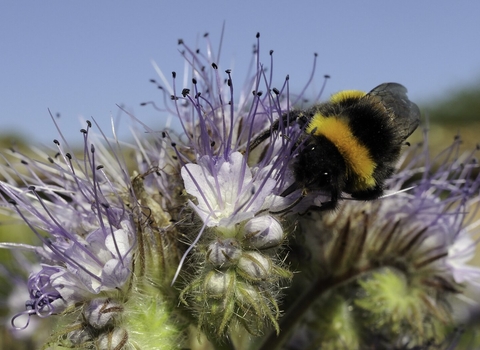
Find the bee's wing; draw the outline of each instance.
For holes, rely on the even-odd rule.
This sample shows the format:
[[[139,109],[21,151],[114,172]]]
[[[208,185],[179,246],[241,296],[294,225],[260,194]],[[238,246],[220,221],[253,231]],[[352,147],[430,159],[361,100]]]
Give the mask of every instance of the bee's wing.
[[[419,124],[420,120],[420,111],[417,105],[409,100],[407,96],[407,90],[403,85],[396,83],[385,83],[376,87],[367,94],[367,96],[376,96],[381,102],[388,112],[393,123],[397,126],[401,138],[405,139],[413,133]]]

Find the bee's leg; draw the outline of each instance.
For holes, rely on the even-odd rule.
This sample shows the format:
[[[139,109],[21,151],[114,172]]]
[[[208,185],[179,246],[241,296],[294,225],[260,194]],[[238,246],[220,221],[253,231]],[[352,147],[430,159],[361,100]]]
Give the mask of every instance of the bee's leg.
[[[285,197],[292,193],[296,190],[302,187],[299,186],[301,186],[298,182],[294,182],[286,189],[280,194],[280,196]],[[303,196],[304,196],[303,192],[302,195]]]
[[[248,151],[249,153],[254,149],[260,144],[271,136],[272,132],[278,130],[279,126],[279,121],[277,120],[272,124],[271,128],[264,131],[253,140],[248,146]]]
[[[323,202],[319,205],[312,205],[308,207],[305,211],[300,214],[300,215],[304,215],[311,211],[319,212],[326,211],[332,211],[336,209],[337,207],[338,202],[330,201],[326,201],[328,202]]]
[[[331,198],[330,196],[330,201],[322,202],[321,205],[316,207],[315,210],[321,211],[334,210],[337,208],[337,207],[341,192],[336,185],[331,187],[330,192]]]
[[[285,208],[278,211],[270,211],[270,213],[275,215],[277,214],[281,214],[289,212],[293,208],[303,200],[307,194],[307,190],[306,189],[302,190],[301,195]],[[294,183],[288,187],[282,194],[281,196],[286,196],[285,192],[286,193],[290,194],[291,193],[298,188],[298,183]]]
[[[352,198],[354,198],[360,200],[374,200],[382,196],[383,194],[383,187],[377,184],[374,188],[364,191],[352,193]]]
[[[332,200],[327,202],[323,202],[322,201],[321,206],[315,207],[316,210],[320,211],[335,210],[338,204],[338,201],[332,201]]]
[[[271,136],[273,132],[280,130],[286,127],[300,116],[301,112],[297,111],[290,111],[289,113],[285,114],[280,118],[274,121],[270,128],[264,131],[253,140],[248,146],[248,151],[249,153],[254,149],[260,144]],[[283,122],[281,127],[280,120]]]

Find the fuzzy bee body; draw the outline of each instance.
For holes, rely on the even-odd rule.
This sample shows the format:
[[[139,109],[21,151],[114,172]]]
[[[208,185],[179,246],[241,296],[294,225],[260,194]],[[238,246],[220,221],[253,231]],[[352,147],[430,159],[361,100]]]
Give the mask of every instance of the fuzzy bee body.
[[[295,183],[282,194],[287,195],[300,188],[305,192],[320,190],[329,192],[331,196],[330,201],[322,203],[321,209],[334,209],[343,193],[348,193],[354,198],[366,200],[376,199],[383,194],[384,183],[392,174],[406,138],[412,134],[419,124],[420,114],[419,107],[408,99],[406,88],[396,83],[386,83],[378,86],[368,93],[354,90],[343,91],[333,95],[328,102],[315,105],[306,110],[293,110],[283,117],[283,125],[296,121],[305,132],[298,142],[298,153],[293,163]],[[268,137],[274,128],[279,129],[279,121],[252,143],[257,145]]]

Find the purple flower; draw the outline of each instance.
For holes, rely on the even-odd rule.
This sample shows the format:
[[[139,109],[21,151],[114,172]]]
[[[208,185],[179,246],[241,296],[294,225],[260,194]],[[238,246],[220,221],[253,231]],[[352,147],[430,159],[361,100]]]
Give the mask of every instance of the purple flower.
[[[0,182],[0,190],[5,194],[2,198],[4,208],[13,207],[21,218],[27,223],[43,244],[39,247],[31,247],[42,261],[40,271],[31,274],[28,281],[30,299],[26,302],[27,314],[45,317],[52,314],[58,314],[79,302],[84,302],[96,297],[100,292],[120,290],[130,278],[133,248],[136,240],[132,212],[124,205],[124,198],[133,203],[134,198],[128,189],[129,180],[125,166],[119,158],[102,151],[98,152],[89,137],[91,124],[87,121],[88,129],[82,131],[84,138],[84,159],[77,158],[74,153],[67,153],[68,145],[64,139],[65,149],[58,140],[53,141],[57,147],[55,156],[42,155],[46,161],[35,160],[17,152],[12,153],[25,166],[25,172],[16,171],[12,163],[6,169],[8,182]],[[103,166],[99,161],[106,161],[107,167]],[[18,246],[25,249],[30,247]]]

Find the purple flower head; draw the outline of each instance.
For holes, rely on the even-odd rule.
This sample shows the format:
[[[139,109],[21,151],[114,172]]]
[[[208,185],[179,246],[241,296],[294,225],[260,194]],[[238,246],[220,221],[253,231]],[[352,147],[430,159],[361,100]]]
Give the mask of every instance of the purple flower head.
[[[84,150],[83,159],[67,152],[68,146],[67,142],[53,141],[57,147],[56,156],[42,155],[46,161],[35,160],[16,152],[12,153],[25,167],[25,172],[16,171],[13,166],[4,169],[7,181],[0,183],[2,194],[3,207],[14,207],[18,214],[28,225],[41,241],[43,246],[33,248],[42,263],[40,271],[31,274],[28,283],[30,298],[26,303],[27,313],[45,317],[51,314],[57,314],[80,301],[86,301],[102,292],[121,289],[131,274],[130,266],[136,238],[133,229],[132,213],[125,205],[125,200],[132,202],[133,198],[128,189],[129,181],[125,166],[118,156],[108,154],[102,145],[99,152],[89,138],[91,123],[87,121],[88,127],[81,130],[84,138]]]
[[[163,152],[169,156],[168,164],[160,165],[158,169],[177,169],[181,178],[173,178],[174,187],[183,190],[186,207],[180,212],[177,227],[189,241],[174,277],[174,284],[184,265],[186,270],[194,271],[195,277],[186,279],[180,298],[185,304],[192,303],[198,317],[200,326],[222,337],[228,331],[230,323],[241,322],[252,332],[259,334],[266,328],[265,319],[275,327],[279,314],[278,309],[279,290],[282,282],[291,279],[292,273],[285,268],[281,257],[276,253],[287,235],[282,220],[275,218],[275,214],[293,202],[296,198],[280,196],[294,181],[290,160],[297,151],[296,144],[303,132],[298,125],[288,123],[272,127],[298,100],[290,97],[288,78],[276,89],[272,72],[260,63],[259,40],[252,61],[253,72],[243,88],[237,89],[235,71],[219,69],[220,65],[208,42],[207,55],[180,42],[186,66],[183,88],[178,88],[177,74],[173,73],[172,87],[167,81],[164,74],[157,68],[164,85],[160,90],[164,93],[166,110],[177,116],[181,123],[182,132],[179,136],[174,132],[152,133]],[[249,147],[262,133],[267,134],[270,128],[270,133],[263,141],[263,147]],[[217,305],[216,299],[224,299],[225,303],[214,310],[201,305]],[[161,164],[161,159],[155,160],[154,152],[150,152],[150,164]],[[194,254],[189,261],[187,257],[192,250]],[[244,323],[238,315],[242,315],[248,321]],[[270,55],[273,66],[273,50]],[[210,292],[215,289],[214,297]]]
[[[262,154],[251,154],[249,146],[261,131],[267,130],[272,124],[289,110],[292,102],[288,97],[288,76],[280,89],[274,88],[272,75],[259,60],[259,42],[258,40],[253,63],[255,71],[251,78],[240,92],[240,98],[236,99],[231,69],[222,74],[210,48],[206,56],[181,43],[184,49],[183,55],[191,71],[191,85],[178,94],[174,83],[172,94],[176,113],[181,121],[186,141],[184,146],[172,143],[182,164],[181,175],[184,182],[186,192],[197,200],[188,202],[205,224],[210,227],[217,226],[228,227],[253,217],[263,210],[268,209],[272,212],[286,206],[292,200],[278,196],[294,181],[289,165],[292,155],[296,151],[294,145],[302,131],[297,127],[288,127],[281,124],[280,130],[271,133],[269,146],[262,150]]]

